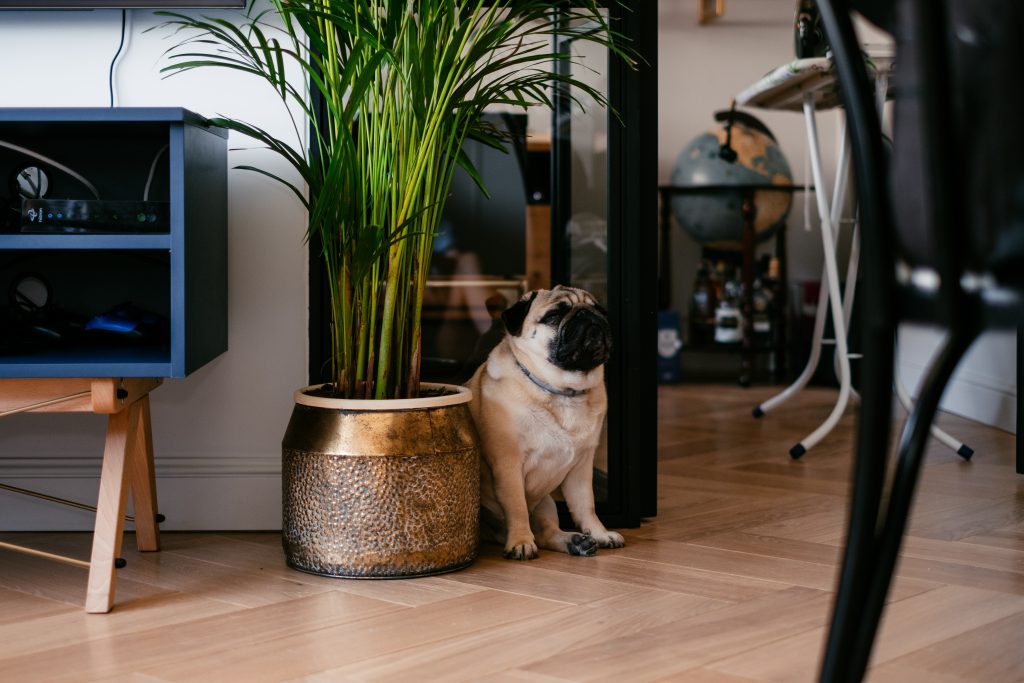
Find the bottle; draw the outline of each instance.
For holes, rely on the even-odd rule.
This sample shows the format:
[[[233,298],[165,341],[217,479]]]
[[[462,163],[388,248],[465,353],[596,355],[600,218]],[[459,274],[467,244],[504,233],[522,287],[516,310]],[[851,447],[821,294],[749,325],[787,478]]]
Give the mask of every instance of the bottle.
[[[729,344],[741,343],[743,336],[743,320],[740,305],[740,288],[738,283],[733,280],[728,280],[723,287],[723,295],[715,312],[715,330],[714,337],[716,343]]]
[[[706,345],[712,340],[717,300],[714,284],[712,280],[710,264],[703,260],[698,269],[690,304],[690,344],[695,345]]]
[[[764,255],[759,261],[753,284],[753,291],[751,299],[752,307],[752,329],[755,346],[764,348],[770,345],[772,341],[773,314],[773,301],[774,293],[772,286],[771,266],[768,255]]]
[[[712,276],[712,281],[715,291],[715,297],[716,301],[721,301],[724,296],[724,286],[728,278],[727,279],[726,265],[724,261],[719,260],[715,266],[715,270]]]
[[[781,310],[782,298],[784,295],[784,285],[781,280],[781,265],[778,257],[772,257],[769,263],[768,274],[765,280],[765,286],[771,293],[774,309]]]
[[[769,341],[772,346],[777,349],[783,346],[785,321],[784,317],[786,292],[784,290],[785,286],[781,279],[781,265],[778,257],[772,257],[769,262],[768,273],[764,280],[764,288],[769,297],[768,313],[769,319]]]
[[[752,328],[755,345],[761,347],[765,346],[771,342],[771,314],[772,292],[764,283],[761,278],[756,278],[753,284],[752,303]]]

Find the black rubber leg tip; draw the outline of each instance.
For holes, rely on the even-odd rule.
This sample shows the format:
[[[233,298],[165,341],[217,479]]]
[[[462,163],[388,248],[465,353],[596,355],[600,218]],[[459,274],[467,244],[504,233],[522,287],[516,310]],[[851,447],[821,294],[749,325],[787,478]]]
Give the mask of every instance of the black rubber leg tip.
[[[166,519],[166,517],[162,514],[158,513],[155,515],[155,519],[156,523],[163,523]]]
[[[116,558],[114,564],[115,568],[119,569],[123,568],[127,565],[127,561],[123,558]]]
[[[803,456],[806,452],[806,448],[802,444],[798,443],[790,449],[789,453],[792,459],[796,460]]]
[[[962,444],[956,453],[960,456],[965,460],[969,461],[974,454],[974,450],[966,445],[967,444]]]
[[[765,414],[761,407],[759,406],[752,409],[752,416],[755,418],[762,418]]]

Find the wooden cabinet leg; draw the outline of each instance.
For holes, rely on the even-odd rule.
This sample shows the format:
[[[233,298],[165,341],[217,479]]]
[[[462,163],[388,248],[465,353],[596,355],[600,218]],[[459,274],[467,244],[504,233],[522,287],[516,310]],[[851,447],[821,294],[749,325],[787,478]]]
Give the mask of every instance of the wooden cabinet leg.
[[[110,415],[103,458],[86,600],[86,611],[90,613],[108,613],[113,605],[116,582],[115,561],[120,554],[129,483],[127,466],[130,452],[138,435],[141,407],[138,400],[122,411]]]
[[[160,546],[159,527],[156,518],[158,511],[150,412],[149,396],[145,395],[136,402],[139,408],[139,420],[130,454],[130,471],[132,498],[134,511],[137,549],[141,551],[158,551]]]

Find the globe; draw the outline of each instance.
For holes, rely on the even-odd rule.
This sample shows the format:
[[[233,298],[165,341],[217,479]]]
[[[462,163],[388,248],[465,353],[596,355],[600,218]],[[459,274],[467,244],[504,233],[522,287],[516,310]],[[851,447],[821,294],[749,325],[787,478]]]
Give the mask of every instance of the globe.
[[[747,114],[736,113],[729,146],[736,152],[736,159],[730,162],[720,153],[727,138],[726,127],[722,125],[696,137],[680,152],[671,177],[671,184],[679,186],[757,184],[792,185],[792,174],[788,163],[768,129],[755,118]],[[685,194],[675,194],[670,201],[673,212],[679,224],[698,242],[712,248],[737,249],[744,230],[742,211],[743,194],[738,191]],[[755,191],[754,200],[756,211],[754,225],[757,241],[771,237],[785,222],[792,203],[792,196],[789,192]]]

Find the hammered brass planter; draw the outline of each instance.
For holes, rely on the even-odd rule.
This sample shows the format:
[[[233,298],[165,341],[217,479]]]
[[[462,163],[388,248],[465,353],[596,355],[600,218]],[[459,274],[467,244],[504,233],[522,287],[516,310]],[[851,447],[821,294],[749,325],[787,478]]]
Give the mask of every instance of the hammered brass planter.
[[[283,545],[288,566],[319,575],[356,578],[396,578],[437,574],[465,567],[478,555],[480,445],[467,405],[472,395],[465,387],[423,384],[424,389],[443,387],[453,393],[435,397],[387,401],[359,401],[309,396],[310,387],[295,393],[296,404],[282,444],[283,518]]]

